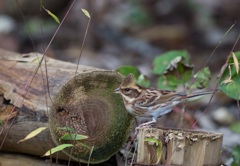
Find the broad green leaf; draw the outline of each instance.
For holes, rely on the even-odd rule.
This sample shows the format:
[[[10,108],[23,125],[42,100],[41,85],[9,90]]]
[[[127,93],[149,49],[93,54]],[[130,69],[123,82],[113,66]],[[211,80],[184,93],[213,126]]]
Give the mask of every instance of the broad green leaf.
[[[154,57],[153,64],[154,68],[153,69],[153,73],[156,74],[164,74],[167,69],[171,63],[172,61],[174,64],[174,60],[178,59],[179,57],[184,59],[184,64],[189,65],[189,58],[190,60],[188,53],[185,51],[179,50],[177,51],[169,51],[160,55],[155,58]]]
[[[119,67],[116,71],[120,73],[125,76],[126,76],[131,73],[133,74],[135,78],[138,78],[140,74],[139,70],[135,67],[131,66],[123,66]]]
[[[239,63],[237,58],[234,52],[232,52],[233,60],[237,74],[239,73]]]
[[[65,134],[59,139],[62,140],[78,140],[76,141],[80,140],[83,140],[89,138],[87,136],[78,134]]]
[[[71,144],[62,144],[58,146],[54,148],[53,148],[46,152],[43,156],[48,156],[62,150],[66,148],[74,146]]]
[[[89,13],[86,9],[82,9],[82,12],[90,19],[91,18]]]
[[[235,122],[237,123],[232,123],[234,124],[230,125],[229,129],[236,133],[240,134],[240,122]]]
[[[178,71],[180,76],[178,78],[182,80],[182,84],[186,83],[188,81],[192,78],[193,71],[193,67],[188,65],[182,64],[184,63],[179,63],[177,69]]]
[[[157,85],[159,89],[160,89],[175,90],[177,86],[178,85],[170,85],[168,82],[166,77],[165,76],[161,76],[158,78]]]
[[[137,79],[137,84],[143,86],[143,87],[148,88],[150,85],[150,80],[142,74],[140,74],[140,75]]]
[[[237,75],[236,67],[232,64],[234,64],[234,60],[232,56],[228,61],[228,67],[226,67],[223,73],[223,75],[220,81],[219,89],[228,96],[234,99],[240,99],[240,76],[238,73]],[[235,52],[235,56],[237,59],[239,63],[240,60],[240,52]]]
[[[183,81],[175,76],[173,75],[166,75],[167,84],[172,87],[176,87],[181,84],[183,83]]]
[[[163,75],[165,76],[167,82],[166,82],[168,86],[176,88],[179,85],[183,85],[192,78],[192,67],[188,65],[183,64],[182,61],[179,61],[175,64],[173,65],[175,66],[168,69],[167,70]]]
[[[74,132],[76,131],[72,128],[70,127],[58,127],[57,130],[64,130]]]
[[[19,141],[18,142],[18,143],[23,142],[34,137],[46,129],[48,128],[46,127],[41,127],[37,129],[28,134],[25,138]]]
[[[43,6],[42,6],[45,11],[59,24],[60,24],[60,22],[57,16],[50,11],[48,10]]]
[[[211,73],[208,67],[204,67],[204,68],[198,71],[194,76],[194,77],[196,80],[194,84],[192,86],[200,89],[205,88],[207,87],[209,82],[211,78]]]

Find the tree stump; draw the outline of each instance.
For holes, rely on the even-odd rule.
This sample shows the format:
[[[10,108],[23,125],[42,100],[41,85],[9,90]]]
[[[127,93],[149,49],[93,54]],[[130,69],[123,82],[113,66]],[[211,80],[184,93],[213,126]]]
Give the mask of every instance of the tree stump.
[[[215,133],[202,131],[176,129],[156,128],[144,128],[139,130],[138,139],[137,163],[147,165],[153,165],[160,164],[167,165],[190,166],[219,166],[221,162],[221,154],[223,134],[219,133]]]
[[[123,78],[118,72],[83,66],[79,66],[75,77],[75,73],[77,65],[49,58],[45,58],[47,68],[42,64],[35,76],[34,73],[39,65],[38,61],[43,55],[38,53],[20,54],[6,51],[0,49],[0,120],[2,124],[0,127],[0,151],[6,151],[32,154],[41,156],[47,151],[54,147],[63,143],[70,143],[74,145],[74,148],[64,149],[62,154],[61,152],[52,156],[61,159],[68,159],[69,157],[77,161],[95,163],[99,163],[107,160],[118,151],[126,140],[132,125],[132,117],[125,109],[121,97],[113,92],[115,88],[119,86]],[[59,139],[64,133],[58,130],[59,127],[68,127],[74,130],[74,133],[88,136],[88,139],[81,141],[63,141]],[[16,143],[28,134],[39,127],[49,127],[49,130],[44,131],[33,138],[24,142]],[[89,147],[89,148],[82,146],[82,142]],[[26,85],[30,85],[28,89]]]

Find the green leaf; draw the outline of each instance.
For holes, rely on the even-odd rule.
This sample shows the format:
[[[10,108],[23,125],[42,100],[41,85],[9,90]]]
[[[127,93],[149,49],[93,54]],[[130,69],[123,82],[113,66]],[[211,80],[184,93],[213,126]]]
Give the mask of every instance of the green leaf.
[[[91,18],[89,13],[86,9],[82,9],[82,12],[90,19]]]
[[[159,89],[160,89],[175,90],[177,86],[178,85],[174,85],[170,83],[169,85],[167,78],[164,76],[160,76],[158,79],[157,84]]]
[[[161,161],[162,154],[162,150],[163,152],[162,147],[162,143],[158,140],[154,138],[146,138],[144,141],[152,143],[156,145],[157,147],[156,152],[157,156],[156,154],[157,158],[157,162],[155,163],[159,163],[160,159]]]
[[[219,89],[228,96],[234,99],[240,100],[240,76],[238,73],[237,75],[236,66],[235,68],[234,63],[235,65],[234,60],[232,56],[228,61],[228,67],[226,67],[223,73],[223,75],[220,81]],[[235,56],[237,59],[239,63],[240,60],[240,52],[235,52]]]
[[[235,166],[235,165],[238,166],[239,166],[240,162],[240,145],[239,145],[235,147],[234,147],[232,151],[232,155],[234,160],[233,160],[232,166],[234,165]]]
[[[142,74],[141,73],[137,79],[137,84],[146,88],[148,88],[150,85],[150,80]]]
[[[80,140],[83,140],[88,138],[88,136],[77,134],[65,134],[59,139],[62,140],[78,140],[76,141]]]
[[[176,87],[175,88],[180,84],[184,83],[183,82],[182,80],[173,75],[166,75],[167,84],[172,87]]]
[[[155,145],[158,146],[160,142],[158,142],[160,141],[154,138],[150,138],[152,137],[144,139],[144,141],[153,143],[157,144]]]
[[[184,64],[189,65],[189,60],[190,58],[187,52],[183,50],[184,51],[180,50],[176,50],[178,51],[169,51],[163,54],[158,56],[155,59],[154,57],[153,64],[154,68],[153,69],[153,73],[156,74],[164,74],[165,72],[168,68],[168,67],[174,60],[175,59],[179,57],[183,58],[184,60]]]
[[[164,75],[166,79],[167,84],[168,86],[176,88],[179,85],[183,85],[192,78],[192,67],[183,64],[182,61],[178,61],[175,65],[174,63],[174,67],[167,69],[167,71],[165,71]]]
[[[45,11],[59,24],[60,24],[60,22],[57,16],[50,11],[48,10],[43,6],[42,6]]]
[[[240,134],[240,122],[235,122],[237,123],[232,123],[234,124],[230,125],[229,129],[236,133]]]
[[[71,144],[62,144],[58,146],[54,148],[53,148],[46,152],[43,156],[48,156],[62,150],[66,148],[74,146]]]
[[[207,87],[211,78],[211,73],[208,67],[204,67],[204,68],[198,71],[194,76],[194,77],[196,80],[194,84],[192,86],[200,89],[205,88]]]
[[[70,127],[58,127],[57,130],[64,130],[74,132],[76,131],[72,128]]]
[[[133,74],[136,80],[136,83],[141,86],[148,88],[150,85],[150,81],[147,77],[140,73],[140,72],[136,67],[130,66],[122,66],[120,67],[116,70],[116,71],[120,73],[125,76],[126,76],[131,73]]]
[[[130,66],[122,66],[120,67],[116,70],[116,71],[120,73],[125,76],[126,76],[131,73],[133,74],[135,78],[138,78],[140,76],[140,72],[139,71],[136,67]]]
[[[35,130],[28,134],[25,138],[20,140],[19,142],[18,140],[18,143],[23,142],[34,137],[46,129],[48,128],[46,127],[39,127],[39,128]]]

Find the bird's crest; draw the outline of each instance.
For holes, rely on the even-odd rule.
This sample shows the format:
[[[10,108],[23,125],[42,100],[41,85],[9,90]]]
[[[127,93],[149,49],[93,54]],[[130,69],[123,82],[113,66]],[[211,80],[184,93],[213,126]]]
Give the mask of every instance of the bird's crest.
[[[123,81],[123,84],[122,82],[121,87],[130,87],[136,85],[134,75],[130,73],[130,74],[127,75]]]

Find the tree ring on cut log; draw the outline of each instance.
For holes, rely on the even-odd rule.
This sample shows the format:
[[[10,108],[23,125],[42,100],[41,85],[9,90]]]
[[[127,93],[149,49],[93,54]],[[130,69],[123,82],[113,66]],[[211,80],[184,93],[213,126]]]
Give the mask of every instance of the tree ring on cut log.
[[[73,149],[69,148],[63,150],[67,155],[72,157],[75,160],[83,162],[98,163],[108,160],[113,155],[120,149],[127,138],[132,125],[132,121],[133,117],[127,112],[123,104],[121,96],[114,93],[114,89],[118,87],[121,84],[123,77],[115,71],[93,71],[79,74],[65,84],[55,97],[49,114],[50,128],[51,134],[56,145],[67,143],[73,144],[74,145]],[[88,138],[84,140],[63,140],[59,139],[65,134],[80,134],[88,136]],[[68,130],[59,130],[59,128],[63,128],[68,126]],[[89,148],[82,145],[86,144]],[[69,128],[74,130],[70,131]]]

